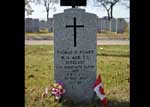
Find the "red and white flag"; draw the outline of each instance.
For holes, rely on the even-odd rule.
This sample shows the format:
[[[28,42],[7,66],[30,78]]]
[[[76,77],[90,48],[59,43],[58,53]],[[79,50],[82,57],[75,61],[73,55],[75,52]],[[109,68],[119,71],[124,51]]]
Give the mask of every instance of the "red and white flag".
[[[99,73],[97,80],[96,78],[96,81],[94,85],[94,90],[99,98],[100,98],[101,103],[105,106],[107,105],[107,99],[104,92],[104,86],[103,88],[101,77]]]

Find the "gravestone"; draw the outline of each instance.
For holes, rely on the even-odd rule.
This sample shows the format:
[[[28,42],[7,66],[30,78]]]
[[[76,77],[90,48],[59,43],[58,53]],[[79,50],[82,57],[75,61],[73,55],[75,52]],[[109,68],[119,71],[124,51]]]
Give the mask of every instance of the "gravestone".
[[[102,23],[102,22],[100,18],[97,18],[97,32],[101,32],[101,31],[102,27],[101,29]]]
[[[67,98],[71,100],[76,103],[90,103],[94,97],[94,92],[92,87],[96,79],[96,29],[97,17],[95,14],[87,13],[84,9],[74,8],[70,8],[72,9],[68,9],[64,10],[64,13],[55,14],[54,17],[54,77],[55,81],[61,81],[64,83],[64,87],[66,91],[63,98]]]
[[[37,19],[33,19],[32,22],[32,32],[39,32],[39,20]]]
[[[101,18],[100,17],[101,25],[101,31],[105,30],[105,20],[107,19]]]
[[[109,31],[110,31],[111,27],[110,23],[111,25],[111,21],[107,19],[105,19],[105,25],[104,30]]]
[[[116,32],[116,26],[117,22],[116,24],[116,19],[114,18],[112,19],[111,20],[111,32]]]
[[[25,21],[25,31],[28,32],[33,32],[32,25],[32,18],[26,18]]]
[[[106,31],[109,31],[110,29],[110,21],[109,21],[107,16],[105,16],[101,19],[102,23],[102,29]]]
[[[48,30],[49,32],[53,32],[53,18],[49,18],[47,22],[48,24]]]
[[[124,19],[125,18],[118,18],[117,21],[117,33],[121,33],[125,32],[126,23]]]

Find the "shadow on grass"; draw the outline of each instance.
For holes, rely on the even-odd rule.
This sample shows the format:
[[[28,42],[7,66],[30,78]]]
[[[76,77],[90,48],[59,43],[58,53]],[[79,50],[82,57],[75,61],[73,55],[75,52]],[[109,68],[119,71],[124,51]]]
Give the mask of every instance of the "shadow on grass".
[[[129,57],[131,55],[123,54],[110,54],[100,53],[102,54],[98,53],[97,52],[97,56],[107,56],[120,57]]]
[[[98,99],[92,102],[94,103],[91,104],[76,104],[68,100],[69,101],[65,100],[67,101],[61,101],[62,107],[103,107],[99,100]],[[108,100],[108,106],[106,107],[130,107],[130,103],[128,102],[121,102],[114,100]]]

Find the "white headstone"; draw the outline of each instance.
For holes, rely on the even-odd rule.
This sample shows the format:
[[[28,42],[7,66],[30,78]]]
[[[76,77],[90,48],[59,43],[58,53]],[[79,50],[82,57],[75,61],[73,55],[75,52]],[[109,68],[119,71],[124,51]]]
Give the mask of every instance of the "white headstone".
[[[64,10],[64,13],[56,14],[54,16],[54,79],[57,81],[61,81],[64,83],[64,87],[66,91],[64,98],[67,98],[73,101],[78,103],[85,102],[91,102],[94,96],[94,92],[92,87],[95,81],[96,77],[96,28],[97,18],[96,14],[86,13],[84,9],[81,9],[74,8],[70,9]]]

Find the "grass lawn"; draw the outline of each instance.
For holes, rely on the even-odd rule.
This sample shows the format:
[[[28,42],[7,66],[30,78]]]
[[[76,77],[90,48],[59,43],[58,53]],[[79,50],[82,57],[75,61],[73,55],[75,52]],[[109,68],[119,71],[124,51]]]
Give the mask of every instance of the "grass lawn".
[[[129,36],[129,32],[119,33],[106,31],[105,32],[97,33],[97,37],[104,37],[117,38],[127,38],[128,40]]]
[[[77,107],[101,107],[96,99],[93,104],[89,105],[71,105],[71,103],[67,102],[63,102],[59,103],[55,102],[53,97],[50,96],[44,99],[41,99],[41,95],[42,93],[49,84],[53,83],[53,69],[54,71],[53,64],[53,60],[54,62],[53,55],[53,46],[33,46],[28,45],[30,46],[25,46],[25,107]],[[129,84],[130,79],[129,72],[130,65],[129,62],[129,46],[127,45],[125,46],[98,46],[97,49],[97,74],[101,73],[103,85],[104,85],[105,92],[109,102],[108,107],[129,107],[129,97],[130,99],[129,92],[130,89]]]
[[[25,36],[25,37],[32,36],[36,36],[34,37],[39,36],[39,37],[48,36],[53,37],[53,33],[51,32],[43,32],[45,33],[41,32],[38,32],[34,33],[36,32],[32,33],[27,33],[26,31]]]
[[[127,32],[125,32],[121,34],[117,34],[114,32],[105,32],[101,33],[97,33],[97,37],[104,37],[117,38],[127,38],[128,40],[129,36],[129,33]],[[38,32],[36,33],[25,33],[25,37],[53,37],[53,32],[50,33],[46,32],[40,32],[42,33]]]

